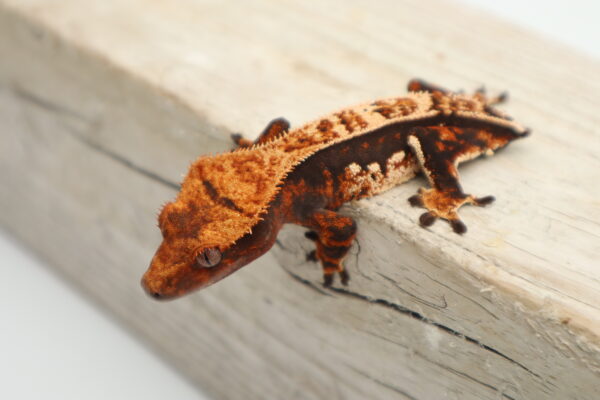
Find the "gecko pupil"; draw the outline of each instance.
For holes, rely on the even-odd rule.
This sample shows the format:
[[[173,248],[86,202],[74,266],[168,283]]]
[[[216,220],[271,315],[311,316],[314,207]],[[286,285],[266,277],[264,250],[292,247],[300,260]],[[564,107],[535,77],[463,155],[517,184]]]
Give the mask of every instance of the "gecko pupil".
[[[215,248],[209,248],[201,252],[196,258],[197,263],[200,267],[209,268],[216,266],[221,260],[221,254],[219,250]]]

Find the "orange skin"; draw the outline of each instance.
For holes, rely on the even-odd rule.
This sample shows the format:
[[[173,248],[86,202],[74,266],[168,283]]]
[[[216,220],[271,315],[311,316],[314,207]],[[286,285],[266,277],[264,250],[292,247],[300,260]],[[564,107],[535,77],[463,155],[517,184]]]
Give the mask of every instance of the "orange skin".
[[[448,221],[456,233],[463,234],[467,229],[456,213],[463,204],[483,206],[494,200],[491,196],[479,198],[463,193],[458,178],[458,163],[501,148],[513,140],[527,135],[528,131],[491,107],[505,98],[486,99],[481,91],[471,96],[453,94],[445,90],[416,80],[409,83],[409,89],[425,99],[426,103],[419,103],[419,96],[381,101],[342,111],[290,132],[288,122],[280,118],[272,121],[254,144],[236,135],[232,137],[243,150],[210,158],[201,158],[192,165],[176,200],[163,208],[158,221],[164,238],[142,280],[142,287],[156,299],[169,299],[206,287],[226,277],[262,255],[272,247],[283,224],[292,223],[309,228],[307,237],[315,242],[316,250],[309,257],[322,263],[325,286],[331,285],[335,274],[339,274],[342,284],[347,284],[349,277],[343,266],[343,261],[356,235],[356,224],[351,218],[335,212],[346,202],[371,196],[409,179],[419,172],[424,173],[432,187],[410,198],[410,204],[428,209],[419,219],[422,226],[429,226],[438,218]]]

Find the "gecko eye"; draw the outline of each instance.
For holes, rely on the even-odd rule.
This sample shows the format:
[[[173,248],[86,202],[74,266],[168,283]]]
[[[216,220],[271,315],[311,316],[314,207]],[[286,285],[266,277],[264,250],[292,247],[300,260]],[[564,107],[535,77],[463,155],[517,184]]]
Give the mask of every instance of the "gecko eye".
[[[196,265],[202,267],[207,268],[211,268],[215,266],[220,262],[222,257],[221,253],[218,249],[214,248],[210,248],[204,250],[197,255],[196,260]]]

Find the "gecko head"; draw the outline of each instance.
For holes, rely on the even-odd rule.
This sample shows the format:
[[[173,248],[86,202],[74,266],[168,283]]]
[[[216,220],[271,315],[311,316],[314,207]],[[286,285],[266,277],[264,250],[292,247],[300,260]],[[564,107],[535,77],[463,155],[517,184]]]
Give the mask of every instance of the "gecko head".
[[[156,299],[165,300],[175,298],[190,292],[207,286],[223,278],[238,269],[240,265],[226,256],[227,251],[223,252],[217,247],[200,248],[196,249],[192,248],[191,243],[186,243],[176,240],[165,239],[155,254],[148,269],[142,279],[142,285],[148,294]]]
[[[142,286],[150,296],[162,300],[171,299],[208,286],[226,277],[267,251],[264,233],[266,224],[261,222],[250,234],[246,229],[238,230],[238,239],[232,242],[229,238],[233,236],[232,232],[227,235],[228,227],[235,229],[235,224],[240,222],[238,217],[234,221],[222,220],[215,224],[207,215],[215,212],[214,207],[197,207],[195,202],[178,201],[165,205],[159,217],[159,226],[163,235],[163,239],[142,279]]]
[[[173,298],[210,285],[233,273],[267,251],[274,242],[280,225],[272,215],[275,211],[269,205],[278,192],[278,184],[287,171],[281,167],[281,154],[268,154],[263,150],[224,153],[216,156],[202,156],[191,165],[175,201],[166,204],[159,215],[158,222],[163,238],[142,280],[142,285],[149,294],[158,299]]]

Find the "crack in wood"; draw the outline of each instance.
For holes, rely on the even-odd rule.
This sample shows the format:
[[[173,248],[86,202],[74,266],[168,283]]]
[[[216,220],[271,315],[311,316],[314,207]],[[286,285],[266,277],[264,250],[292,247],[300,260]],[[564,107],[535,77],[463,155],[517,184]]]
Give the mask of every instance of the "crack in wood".
[[[524,365],[499,351],[483,343],[476,339],[461,333],[449,327],[438,322],[434,321],[418,312],[409,309],[401,305],[385,299],[376,298],[343,288],[333,286],[326,289],[336,293],[351,297],[371,303],[386,307],[420,321],[433,326],[447,333],[476,345],[483,349],[503,358],[508,361],[516,365],[525,371],[539,379],[542,379],[540,375],[534,372]],[[310,288],[322,294],[327,294],[324,290],[320,288],[312,281],[301,277],[293,273],[286,268],[283,268],[292,278]],[[278,239],[275,244],[284,251],[290,252]]]
[[[375,378],[363,371],[362,371],[347,363],[344,363],[344,365],[358,374],[366,378],[375,383],[393,391],[402,395],[409,400],[419,400],[413,396],[396,386],[386,382],[380,380]]]
[[[495,319],[499,321],[499,318],[480,303],[449,286],[438,280],[434,278],[425,272],[421,271],[421,273],[434,282],[442,286],[468,301],[474,304],[480,308],[485,312]],[[441,267],[436,263],[431,263],[436,266]]]
[[[74,132],[71,132],[73,137],[90,148],[112,159],[125,167],[141,174],[144,176],[165,186],[178,191],[180,189],[180,185],[161,176],[132,162],[126,158],[100,145],[89,140]]]
[[[345,289],[346,288],[330,287],[328,289],[337,293],[382,306],[386,307],[420,321],[433,326],[445,332],[474,344],[485,350],[497,355],[514,364],[539,379],[542,377],[522,364],[497,350],[483,343],[476,339],[461,333],[453,329],[438,322],[432,320],[415,311],[409,309],[403,306],[384,299],[375,298]],[[317,286],[313,281],[301,277],[285,268],[283,268],[292,278],[315,291],[323,295],[332,296],[326,291]],[[280,248],[285,249],[281,243],[276,243]],[[484,385],[492,386],[485,383],[481,383]]]
[[[504,398],[511,400],[517,400],[511,396],[504,393],[504,392],[492,385],[475,378],[463,372],[457,370],[453,368],[446,366],[441,365],[439,366],[446,369],[450,372],[457,375],[483,386],[495,391]]]
[[[92,121],[86,116],[78,113],[64,106],[38,96],[18,86],[14,85],[11,88],[12,92],[21,100],[50,112],[67,116],[91,123]]]
[[[283,268],[285,272],[287,272],[292,278],[306,286],[319,293],[326,296],[334,297],[329,293],[323,289],[322,289],[313,282],[310,280],[303,278],[298,275],[293,273],[285,268]]]
[[[437,366],[450,372],[463,377],[472,381],[493,389],[499,392],[499,394],[509,399],[513,399],[514,398],[506,394],[501,390],[490,384],[486,383],[463,372],[431,359],[418,351],[411,350],[411,354],[427,362]],[[364,333],[405,349],[410,349],[407,345],[393,340],[388,337],[379,334],[368,330],[363,330],[359,330]],[[546,393],[551,393],[551,389],[547,386],[556,386],[552,383],[547,381],[541,381],[541,388]]]
[[[181,186],[151,171],[136,164],[124,157],[84,137],[78,132],[71,128],[66,127],[67,131],[77,140],[91,149],[100,153],[110,158],[131,170],[139,173],[148,178],[164,185],[172,189],[179,190]],[[12,90],[16,97],[25,102],[48,112],[77,119],[85,122],[90,126],[94,125],[94,121],[84,115],[78,113],[64,106],[47,99],[42,98],[17,86],[12,86]]]
[[[483,343],[476,339],[461,333],[453,329],[438,322],[432,320],[415,311],[409,309],[401,305],[389,301],[385,299],[375,298],[343,288],[333,287],[328,287],[331,291],[350,297],[389,308],[395,311],[408,316],[412,318],[433,326],[447,333],[471,343],[475,344],[481,348],[501,357],[518,366],[525,371],[541,380],[540,376],[522,364],[497,350]]]
[[[444,296],[441,296],[442,304],[440,305],[434,303],[421,298],[408,291],[400,286],[400,285],[397,281],[390,277],[381,273],[377,272],[378,275],[390,282],[399,290],[403,293],[414,299],[418,302],[422,304],[439,310],[442,309],[446,309],[448,304]]]
[[[354,241],[354,243],[356,246],[357,250],[355,254],[353,254],[354,256],[354,267],[361,275],[364,279],[371,281],[373,281],[373,279],[363,272],[360,266],[359,257],[362,251],[362,247],[357,237]]]

